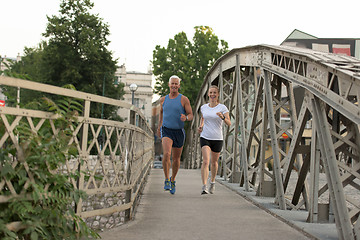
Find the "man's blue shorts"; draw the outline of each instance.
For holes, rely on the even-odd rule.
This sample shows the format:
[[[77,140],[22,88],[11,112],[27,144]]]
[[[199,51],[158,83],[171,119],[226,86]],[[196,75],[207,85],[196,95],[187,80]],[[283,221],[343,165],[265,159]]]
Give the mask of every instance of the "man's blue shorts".
[[[185,139],[185,133],[184,129],[172,129],[162,126],[161,129],[161,138],[166,137],[170,138],[173,142],[173,143],[172,147],[179,148],[183,147]]]

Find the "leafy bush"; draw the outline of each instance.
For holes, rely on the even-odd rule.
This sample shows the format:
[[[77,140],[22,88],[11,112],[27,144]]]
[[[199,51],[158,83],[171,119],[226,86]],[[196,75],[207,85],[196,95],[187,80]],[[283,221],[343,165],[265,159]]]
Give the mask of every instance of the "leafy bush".
[[[85,193],[76,189],[72,182],[76,182],[79,176],[63,168],[67,159],[78,156],[78,151],[74,144],[68,144],[73,136],[75,117],[82,108],[81,104],[74,100],[66,98],[55,102],[45,97],[43,103],[51,111],[59,116],[52,124],[47,120],[37,132],[33,131],[26,120],[20,121],[15,133],[18,137],[19,148],[13,144],[0,150],[0,182],[5,178],[6,184],[0,187],[0,196],[11,199],[0,202],[0,239],[22,239],[26,240],[45,239],[78,239],[82,237],[101,238],[98,234],[89,228],[83,220],[75,214],[75,209],[80,199],[86,197]],[[4,124],[0,124],[0,128],[4,128]]]

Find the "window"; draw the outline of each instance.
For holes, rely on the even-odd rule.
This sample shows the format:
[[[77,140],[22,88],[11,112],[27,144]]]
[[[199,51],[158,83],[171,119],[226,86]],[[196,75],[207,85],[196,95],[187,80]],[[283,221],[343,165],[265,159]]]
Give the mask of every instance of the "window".
[[[140,99],[138,98],[134,98],[134,105],[137,107],[139,107],[140,103]]]

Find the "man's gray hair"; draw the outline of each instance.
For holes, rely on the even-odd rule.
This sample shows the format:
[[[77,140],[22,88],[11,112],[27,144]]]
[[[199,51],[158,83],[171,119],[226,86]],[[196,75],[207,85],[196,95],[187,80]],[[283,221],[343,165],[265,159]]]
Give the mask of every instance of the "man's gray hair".
[[[179,84],[181,82],[181,78],[180,78],[176,75],[172,75],[169,79],[169,84],[172,78],[173,79],[179,79]]]

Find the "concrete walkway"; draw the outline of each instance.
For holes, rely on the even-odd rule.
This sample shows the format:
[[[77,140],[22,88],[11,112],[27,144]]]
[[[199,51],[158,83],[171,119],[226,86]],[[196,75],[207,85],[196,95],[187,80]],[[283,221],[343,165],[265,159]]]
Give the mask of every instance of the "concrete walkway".
[[[121,239],[122,240],[195,240],[213,240],[224,239],[228,240],[237,239],[286,240],[315,239],[310,235],[292,227],[283,221],[253,204],[228,187],[217,182],[215,194],[201,195],[201,179],[199,170],[188,170],[180,169],[176,181],[176,192],[173,196],[167,191],[163,191],[163,183],[164,179],[162,169],[152,169],[142,197],[133,220],[117,228],[106,231],[100,234],[102,239],[109,240]]]

